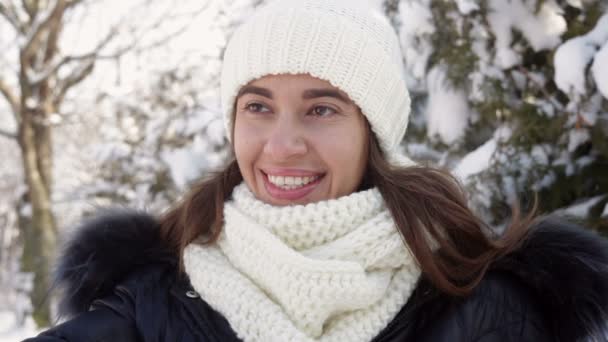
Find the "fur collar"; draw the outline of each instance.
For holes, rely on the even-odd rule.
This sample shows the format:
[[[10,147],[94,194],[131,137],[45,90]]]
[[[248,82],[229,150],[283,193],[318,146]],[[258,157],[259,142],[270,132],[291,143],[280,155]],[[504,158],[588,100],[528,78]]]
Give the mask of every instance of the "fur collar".
[[[528,238],[519,249],[497,262],[493,269],[502,270],[514,274],[532,289],[543,307],[543,312],[549,313],[553,331],[564,341],[573,341],[584,332],[602,341],[606,340],[608,313],[608,240],[589,230],[558,217],[548,217],[537,223]]]
[[[605,319],[608,308],[608,241],[578,226],[556,218],[549,218],[541,221],[535,226],[529,237],[520,248],[495,264],[492,269],[511,273],[515,275],[534,291],[543,306],[543,312],[550,313],[554,331],[562,335],[574,331],[584,331],[597,334],[605,328]],[[118,283],[131,273],[146,266],[163,265],[177,269],[177,254],[160,239],[158,221],[147,213],[122,210],[111,210],[83,223],[67,241],[62,252],[56,274],[56,284],[63,289],[64,296],[60,308],[61,314],[71,316],[87,310],[94,299],[110,294]]]
[[[177,267],[178,259],[176,254],[160,237],[160,227],[157,219],[143,212],[120,209],[110,209],[103,211],[96,216],[86,220],[71,233],[62,249],[55,274],[54,287],[59,288],[62,293],[59,308],[60,316],[66,316],[71,317],[88,310],[94,300],[110,294],[118,283],[134,271],[143,267],[155,264],[163,264]]]

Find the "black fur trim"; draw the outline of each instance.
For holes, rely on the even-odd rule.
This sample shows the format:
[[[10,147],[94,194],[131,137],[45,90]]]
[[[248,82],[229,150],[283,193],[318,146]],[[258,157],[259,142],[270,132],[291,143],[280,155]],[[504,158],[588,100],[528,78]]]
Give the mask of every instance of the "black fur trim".
[[[556,217],[550,217],[541,221],[536,225],[523,245],[516,251],[497,263],[495,268],[507,270],[514,273],[534,290],[549,325],[561,341],[578,341],[592,335],[597,341],[606,341],[606,324],[608,317],[608,241],[589,230]]]
[[[59,305],[60,315],[69,317],[88,310],[94,300],[109,294],[119,282],[136,269],[155,263],[163,263],[176,264],[176,254],[161,241],[159,225],[155,218],[143,212],[129,211],[122,209],[106,210],[96,217],[85,222],[75,230],[65,245],[55,273],[55,286],[62,290],[62,298]]]

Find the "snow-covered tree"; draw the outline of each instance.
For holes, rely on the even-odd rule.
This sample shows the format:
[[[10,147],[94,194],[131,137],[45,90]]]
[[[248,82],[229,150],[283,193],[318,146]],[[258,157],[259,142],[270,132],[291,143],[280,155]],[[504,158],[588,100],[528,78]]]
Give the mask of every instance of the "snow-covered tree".
[[[7,0],[0,3],[0,43],[4,48],[0,60],[0,97],[10,113],[9,117],[2,112],[3,119],[13,124],[0,126],[0,137],[15,141],[21,153],[21,161],[26,189],[19,206],[26,215],[18,219],[23,246],[22,269],[35,275],[31,301],[35,304],[34,318],[39,325],[47,325],[50,321],[49,302],[46,298],[50,283],[49,274],[57,240],[57,230],[53,206],[54,163],[53,138],[54,126],[60,124],[67,114],[65,103],[72,90],[91,75],[99,60],[116,59],[128,52],[144,50],[162,44],[179,32],[181,28],[167,27],[164,23],[175,17],[184,15],[167,8],[155,7],[156,13],[150,10],[150,1],[136,1],[131,11],[119,16],[116,20],[102,29],[103,33],[93,39],[90,35],[85,43],[73,44],[87,21],[95,20],[93,13],[100,10],[100,5],[80,0]]]
[[[130,207],[145,208],[159,212],[174,202],[190,183],[210,170],[217,169],[226,159],[228,151],[214,91],[210,94],[205,81],[212,83],[206,68],[191,67],[171,70],[152,77],[148,85],[139,85],[127,93],[104,95],[100,100],[100,115],[106,118],[101,134],[104,142],[90,147],[100,166],[91,181],[82,185],[81,190],[99,206],[111,206],[122,205]]]
[[[86,195],[95,206],[84,211],[93,213],[99,206],[123,205],[128,207],[145,208],[158,212],[166,208],[185,192],[190,184],[212,171],[219,169],[229,157],[230,151],[221,120],[219,97],[219,82],[222,56],[228,36],[251,10],[263,2],[256,0],[238,0],[234,1],[215,1],[207,15],[214,23],[202,23],[203,36],[199,30],[194,30],[195,38],[205,37],[198,48],[194,48],[188,56],[172,54],[163,60],[177,57],[178,62],[162,64],[151,69],[145,66],[150,64],[146,57],[136,57],[133,62],[146,76],[129,82],[122,82],[101,92],[95,102],[96,116],[104,118],[101,133],[102,143],[91,146],[91,152],[99,166],[91,179],[76,190]]]
[[[608,142],[608,93],[605,88],[608,77],[608,3],[601,0],[491,0],[483,1],[461,0],[387,0],[384,7],[399,33],[407,67],[406,77],[415,100],[413,118],[404,145],[414,157],[452,170],[469,187],[473,203],[481,214],[496,225],[508,217],[508,207],[517,200],[529,203],[534,192],[538,192],[541,211],[547,213],[560,210],[586,220],[594,228],[608,228],[605,206],[608,199]]]

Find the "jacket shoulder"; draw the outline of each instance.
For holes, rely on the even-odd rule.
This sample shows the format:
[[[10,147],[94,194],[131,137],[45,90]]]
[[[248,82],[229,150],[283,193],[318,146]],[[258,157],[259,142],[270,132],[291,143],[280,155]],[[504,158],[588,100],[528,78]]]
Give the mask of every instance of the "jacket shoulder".
[[[461,300],[454,301],[445,317],[444,330],[454,329],[453,334],[459,333],[467,339],[474,338],[481,341],[576,341],[590,339],[607,342],[608,302],[608,241],[596,233],[562,218],[554,216],[540,219],[531,229],[519,248],[494,263],[484,278],[471,295]]]
[[[479,339],[477,341],[576,341],[590,339],[601,341],[608,340],[605,335],[608,309],[608,242],[596,233],[557,217],[549,217],[536,222],[519,248],[494,263],[481,282],[469,296],[460,298],[439,292],[426,278],[422,278],[406,305],[382,336],[387,337],[398,336],[419,341],[446,341]]]
[[[507,273],[501,272],[489,272],[470,296],[457,302],[453,307],[452,317],[446,317],[446,324],[452,327],[459,326],[462,340],[487,341],[555,341],[552,334],[546,323],[542,308],[542,304],[537,301],[534,291],[519,279]]]
[[[112,209],[103,211],[93,218],[86,220],[74,230],[63,246],[55,273],[55,287],[61,289],[60,314],[69,317],[87,311],[95,299],[102,298],[112,293],[116,285],[127,278],[135,279],[137,274],[145,274],[137,271],[145,269],[161,269],[169,267],[175,268],[178,258],[176,252],[170,248],[166,242],[161,239],[159,223],[154,217],[144,212]]]
[[[542,219],[533,227],[529,235],[518,249],[497,262],[494,269],[514,275],[531,290],[535,299],[539,302],[543,315],[551,330],[563,341],[576,341],[590,336],[598,340],[607,340],[605,335],[608,309],[608,241],[596,233],[562,218],[553,216]]]
[[[552,335],[544,321],[540,304],[536,300],[531,289],[515,277],[505,272],[492,271],[488,273],[471,294],[465,297],[455,297],[438,292],[427,280],[422,280],[415,292],[415,297],[410,299],[412,303],[408,303],[410,310],[400,318],[408,318],[410,326],[401,337],[418,341],[482,341],[486,342],[497,341],[553,341]]]

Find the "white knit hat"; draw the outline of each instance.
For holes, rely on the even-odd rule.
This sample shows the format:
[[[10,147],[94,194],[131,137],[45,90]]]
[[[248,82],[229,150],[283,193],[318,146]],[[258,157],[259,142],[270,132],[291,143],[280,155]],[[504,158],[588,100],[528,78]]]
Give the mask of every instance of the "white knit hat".
[[[406,130],[410,109],[410,100],[404,77],[404,68],[398,38],[384,14],[370,4],[370,0],[276,0],[256,11],[232,36],[225,51],[221,80],[221,99],[227,135],[231,140],[235,99],[241,87],[256,79],[273,74],[307,74],[329,82],[347,94],[361,110],[369,122],[380,143],[382,149],[391,162],[405,166],[414,164],[397,150]]]

